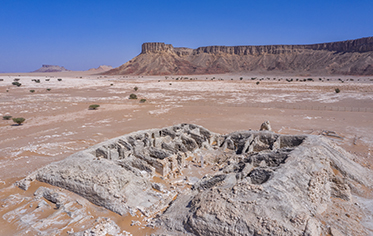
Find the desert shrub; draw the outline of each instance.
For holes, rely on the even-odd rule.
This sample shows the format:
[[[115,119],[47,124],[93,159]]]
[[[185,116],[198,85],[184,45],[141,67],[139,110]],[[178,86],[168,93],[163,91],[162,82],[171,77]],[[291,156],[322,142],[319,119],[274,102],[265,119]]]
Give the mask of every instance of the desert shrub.
[[[252,76],[251,80],[256,80],[256,76],[255,78],[253,77]]]
[[[13,118],[12,120],[14,120],[12,121],[18,124],[19,125],[21,125],[25,120],[25,118],[21,117],[17,118]]]
[[[3,120],[10,120],[12,117],[13,116],[7,115],[5,116],[3,116]]]
[[[17,82],[12,82],[12,85],[14,85],[18,87],[22,86],[21,85],[21,83],[20,83],[16,81]]]
[[[146,101],[146,99],[142,99],[141,98],[140,103],[145,103]]]
[[[240,77],[240,80],[243,80],[243,77]]]
[[[129,99],[137,99],[137,95],[135,94],[130,94]]]
[[[169,85],[172,85],[172,83],[169,83]]]
[[[340,93],[340,89],[338,88],[336,88],[335,91],[336,93]]]
[[[31,93],[34,93],[36,91],[34,90],[30,90]]]
[[[36,79],[34,80],[36,83],[40,83],[40,79]]]
[[[259,85],[261,83],[258,81],[257,80],[256,85]]]
[[[45,81],[50,81],[50,79],[45,79]]]
[[[49,88],[45,89],[48,91],[51,91],[51,89]]]
[[[138,87],[136,87],[138,86],[134,87],[134,91],[138,91]]]
[[[93,104],[89,106],[89,110],[97,110],[98,106],[99,107],[101,106],[97,104]]]
[[[60,78],[56,79],[59,81],[62,81],[62,79]]]
[[[16,81],[16,82],[20,80],[19,78],[15,78],[14,81]]]
[[[111,86],[115,85],[113,84],[113,83],[109,85]]]

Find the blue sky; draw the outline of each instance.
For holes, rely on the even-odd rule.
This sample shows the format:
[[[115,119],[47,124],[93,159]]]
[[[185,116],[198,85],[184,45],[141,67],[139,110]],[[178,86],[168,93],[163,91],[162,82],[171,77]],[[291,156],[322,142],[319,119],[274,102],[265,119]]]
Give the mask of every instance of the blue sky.
[[[253,1],[229,0],[199,1],[191,0],[187,1],[173,0],[126,1],[114,0],[101,1],[89,0],[85,1],[55,0],[0,0],[0,72],[28,72],[40,68],[42,64],[59,65],[71,70],[86,70],[104,64],[117,67],[139,54],[143,42],[167,42],[177,47],[185,47],[196,48],[200,46],[219,45],[228,45],[306,44],[346,40],[373,36],[373,0],[323,0],[304,1],[300,0],[257,0]]]

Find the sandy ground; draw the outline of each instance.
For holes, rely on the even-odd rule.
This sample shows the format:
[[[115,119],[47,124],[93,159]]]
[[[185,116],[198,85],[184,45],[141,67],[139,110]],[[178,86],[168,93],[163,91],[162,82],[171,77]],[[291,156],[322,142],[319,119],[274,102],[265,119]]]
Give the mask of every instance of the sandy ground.
[[[68,73],[28,74],[0,74],[0,116],[10,115],[14,117],[25,117],[24,125],[17,126],[10,120],[0,120],[0,189],[6,187],[35,170],[46,164],[63,159],[71,154],[108,139],[139,130],[169,126],[181,123],[193,123],[201,125],[214,132],[227,133],[238,130],[258,129],[263,121],[270,120],[273,131],[284,134],[326,134],[328,130],[335,132],[330,138],[349,151],[356,154],[356,161],[373,170],[372,152],[373,148],[373,77],[331,76],[320,76],[304,77],[300,76],[220,75],[182,76],[110,76],[90,75],[86,72],[66,72]],[[90,104],[100,104],[99,110],[87,110]],[[18,87],[11,84],[17,77],[22,85]],[[137,100],[127,99],[132,92],[138,96]],[[139,99],[146,99],[146,103],[140,103]],[[34,79],[39,79],[41,83],[35,83]],[[336,87],[340,89],[340,93],[335,92]],[[138,87],[138,91],[134,92],[134,87]]]

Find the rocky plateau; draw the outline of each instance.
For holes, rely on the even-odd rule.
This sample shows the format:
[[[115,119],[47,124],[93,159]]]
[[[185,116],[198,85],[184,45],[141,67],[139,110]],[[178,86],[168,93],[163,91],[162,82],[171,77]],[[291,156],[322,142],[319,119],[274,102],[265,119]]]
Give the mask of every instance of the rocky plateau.
[[[42,65],[42,67],[32,72],[46,72],[44,73],[51,72],[66,72],[71,70],[68,70],[62,66],[54,65]]]
[[[142,46],[142,52],[136,57],[121,66],[103,73],[109,75],[186,75],[201,74],[238,73],[269,72],[273,73],[277,72],[301,74],[310,74],[315,73],[319,74],[362,75],[373,75],[373,37],[367,37],[354,40],[326,43],[303,45],[275,45],[253,46],[208,46],[195,49],[180,47],[174,47],[170,44],[156,42],[152,43],[144,43]]]

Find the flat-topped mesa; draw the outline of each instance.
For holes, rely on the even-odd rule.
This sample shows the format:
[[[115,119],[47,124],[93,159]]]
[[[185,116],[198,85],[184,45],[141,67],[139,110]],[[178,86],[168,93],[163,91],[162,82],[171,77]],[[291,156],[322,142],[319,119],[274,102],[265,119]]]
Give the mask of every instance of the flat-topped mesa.
[[[373,51],[373,37],[369,37],[353,40],[343,41],[337,42],[316,44],[302,45],[274,45],[252,46],[212,46],[200,47],[195,50],[195,54],[206,53],[215,54],[219,53],[223,53],[241,55],[250,55],[273,54],[281,54],[285,53],[298,52],[302,50],[320,50],[342,52],[364,52]]]
[[[174,47],[170,44],[167,44],[159,42],[151,42],[147,43],[143,43],[142,46],[142,50],[141,54],[153,53],[166,52],[173,52]]]

